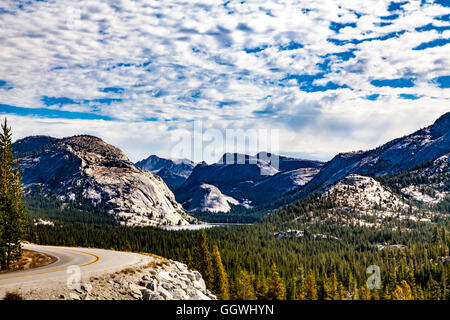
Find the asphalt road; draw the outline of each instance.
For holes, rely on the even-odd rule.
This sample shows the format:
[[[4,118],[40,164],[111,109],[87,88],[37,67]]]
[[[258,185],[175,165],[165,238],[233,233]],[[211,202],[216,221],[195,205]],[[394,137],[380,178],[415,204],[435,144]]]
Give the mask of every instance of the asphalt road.
[[[135,266],[143,264],[149,261],[149,257],[140,254],[108,250],[87,248],[77,248],[53,246],[44,246],[29,244],[25,244],[24,249],[32,250],[48,254],[56,258],[56,261],[48,265],[27,270],[8,273],[4,274],[0,274],[0,294],[3,294],[7,290],[27,288],[41,288],[51,286],[58,286],[65,285],[68,278],[74,273],[69,273],[68,268],[72,266],[79,266],[80,274],[82,279],[87,279],[91,276],[115,272],[130,266]]]

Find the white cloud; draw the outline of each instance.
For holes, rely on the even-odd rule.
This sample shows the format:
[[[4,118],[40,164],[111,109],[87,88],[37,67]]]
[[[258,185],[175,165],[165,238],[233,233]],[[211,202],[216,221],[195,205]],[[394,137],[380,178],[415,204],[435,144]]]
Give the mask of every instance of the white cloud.
[[[435,22],[434,17],[450,13],[450,8],[427,4],[423,6],[416,0],[404,5],[398,19],[384,21],[380,17],[392,14],[386,10],[390,1],[371,2],[362,0],[340,1],[231,1],[226,5],[213,1],[86,1],[72,1],[22,2],[22,9],[13,0],[0,3],[0,78],[14,88],[8,90],[0,88],[0,103],[29,108],[48,108],[79,112],[95,112],[121,121],[105,122],[94,120],[56,120],[31,117],[13,117],[28,125],[19,129],[18,136],[49,132],[59,137],[87,131],[113,140],[136,160],[150,152],[165,154],[169,148],[157,139],[169,132],[170,125],[185,128],[187,120],[208,119],[208,126],[220,128],[243,126],[280,128],[283,133],[281,144],[287,151],[334,154],[339,151],[370,147],[430,123],[435,118],[448,110],[449,90],[439,88],[431,82],[432,78],[448,75],[450,62],[448,45],[421,50],[412,50],[420,44],[438,38],[448,38],[450,31],[439,33],[434,30],[420,32],[415,29],[430,23],[444,27],[448,22]],[[309,86],[327,86],[329,81],[352,88],[312,92],[301,91],[295,79],[280,81],[288,75],[313,75],[322,72],[326,75],[311,82]],[[394,79],[403,77],[415,77],[415,87],[409,88],[375,87],[370,82],[375,79]],[[329,71],[319,66],[326,54],[345,52],[355,48],[349,59],[330,58]],[[43,96],[73,99],[74,104],[46,106],[42,100]],[[133,137],[142,135],[158,127],[158,138],[140,146]],[[330,22],[357,24],[340,29],[338,33],[330,29]],[[415,94],[423,98],[416,100],[399,100],[398,94]],[[329,42],[329,38],[351,41],[342,46]],[[279,50],[293,42],[302,45],[290,50]],[[372,102],[364,97],[379,93],[381,98]],[[110,87],[123,88],[123,92],[103,91]],[[392,22],[391,26],[376,26],[378,22]],[[389,38],[394,31],[403,33]],[[101,103],[104,98],[117,100]],[[144,122],[155,117],[160,121]],[[355,42],[370,38],[379,40]]]

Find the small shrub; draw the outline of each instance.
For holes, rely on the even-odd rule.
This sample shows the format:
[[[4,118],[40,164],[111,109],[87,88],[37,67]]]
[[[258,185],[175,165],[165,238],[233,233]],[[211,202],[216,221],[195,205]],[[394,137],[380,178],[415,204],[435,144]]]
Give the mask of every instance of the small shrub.
[[[6,293],[3,300],[24,300],[23,296],[20,293],[16,292],[6,292]]]

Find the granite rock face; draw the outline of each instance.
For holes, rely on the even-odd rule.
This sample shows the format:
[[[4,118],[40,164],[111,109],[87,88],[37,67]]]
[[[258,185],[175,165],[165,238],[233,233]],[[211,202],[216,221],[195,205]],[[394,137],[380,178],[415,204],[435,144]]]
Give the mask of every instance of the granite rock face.
[[[189,211],[196,211],[223,212],[225,213],[231,210],[231,205],[239,205],[239,202],[235,199],[226,195],[222,194],[218,188],[212,185],[206,184],[202,184],[194,195],[189,207]]]
[[[19,154],[20,168],[26,192],[31,193],[41,189],[44,193],[56,195],[63,202],[78,201],[87,201],[94,206],[102,206],[121,223],[127,225],[148,225],[155,226],[178,225],[187,225],[192,218],[186,214],[181,205],[176,201],[174,196],[162,179],[145,170],[140,169],[132,164],[121,150],[96,137],[83,135],[60,139],[55,139],[48,144],[44,145],[35,142],[32,136],[13,143],[13,148],[20,146],[28,152]],[[35,151],[25,144],[39,146]]]

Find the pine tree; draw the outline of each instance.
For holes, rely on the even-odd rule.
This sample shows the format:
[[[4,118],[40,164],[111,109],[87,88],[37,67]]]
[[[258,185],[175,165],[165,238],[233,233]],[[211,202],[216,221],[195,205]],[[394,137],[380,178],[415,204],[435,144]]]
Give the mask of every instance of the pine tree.
[[[297,281],[294,279],[292,279],[289,283],[287,290],[287,300],[296,300],[297,298]]]
[[[194,265],[195,269],[199,271],[204,279],[205,283],[208,288],[212,288],[213,282],[214,282],[212,262],[210,253],[208,247],[207,238],[205,230],[202,230],[200,234],[198,246],[194,250]]]
[[[360,300],[371,300],[371,291],[367,286],[365,283],[360,287],[358,294]]]
[[[257,276],[256,278],[255,291],[256,296],[258,300],[262,300],[266,299],[268,290],[267,280],[263,273],[262,274],[262,270]]]
[[[315,276],[313,270],[310,270],[304,282],[300,295],[300,300],[316,300],[318,299],[317,294],[317,289]]]
[[[193,264],[191,252],[189,248],[187,248],[183,253],[183,261],[188,267],[189,268],[193,268]]]
[[[443,244],[446,257],[447,256],[449,255],[449,251],[448,242],[449,242],[447,230],[444,227],[443,229],[442,236],[443,240]]]
[[[349,283],[348,288],[348,297],[346,297],[350,300],[358,300],[359,298],[358,296],[357,283],[352,274],[349,274],[349,278],[348,283]]]
[[[230,298],[228,276],[223,265],[219,250],[216,244],[213,249],[212,262],[213,269],[215,274],[212,288],[214,293],[216,294],[218,299],[223,300],[229,300]]]
[[[436,225],[434,228],[432,242],[435,243],[439,243],[441,239],[439,229]]]
[[[250,273],[246,270],[240,268],[238,276],[236,280],[236,298],[239,300],[256,300],[256,296],[254,290],[254,288],[252,282],[252,277]]]
[[[431,278],[430,278],[427,284],[427,289],[428,297],[426,297],[430,300],[440,300],[442,296],[442,293],[438,282]]]
[[[1,127],[0,138],[0,269],[9,269],[12,262],[20,258],[22,254],[21,240],[26,236],[26,224],[25,205],[23,201],[23,195],[21,178],[18,161],[14,164],[11,136],[11,130],[7,125],[6,118]]]
[[[323,286],[324,300],[339,300],[338,281],[335,273],[333,273],[329,278],[325,276],[324,282]]]
[[[275,263],[272,266],[269,280],[268,285],[267,299],[270,300],[284,300],[286,297],[286,290],[283,281],[279,275],[278,271],[277,271]]]
[[[400,285],[397,285],[396,288],[392,294],[392,299],[395,300],[412,300],[414,299],[411,288],[405,280],[402,280]]]

